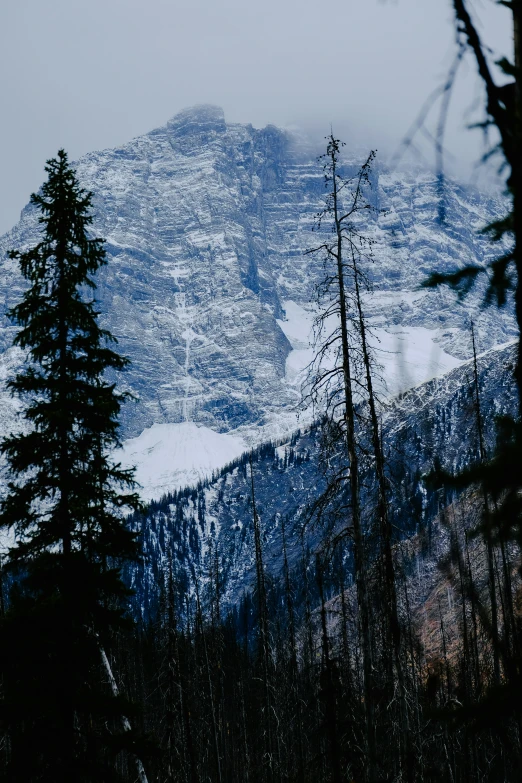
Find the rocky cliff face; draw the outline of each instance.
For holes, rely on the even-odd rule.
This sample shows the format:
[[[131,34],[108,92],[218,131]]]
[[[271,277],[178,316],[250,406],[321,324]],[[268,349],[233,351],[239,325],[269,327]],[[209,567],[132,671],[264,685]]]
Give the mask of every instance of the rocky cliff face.
[[[104,324],[118,337],[121,351],[133,361],[124,382],[139,398],[139,403],[126,406],[123,437],[135,437],[154,424],[192,422],[220,433],[237,432],[247,444],[283,434],[296,424],[292,411],[299,397],[300,372],[310,357],[308,333],[313,312],[310,303],[321,269],[320,261],[302,253],[318,242],[312,228],[324,194],[322,170],[312,155],[287,133],[273,127],[257,130],[248,125],[227,124],[220,109],[204,106],[182,112],[162,127],[117,149],[89,153],[76,164],[82,185],[95,193],[95,233],[106,238],[109,264],[99,277],[98,295]],[[434,268],[443,271],[472,261],[483,265],[495,250],[476,230],[505,210],[501,201],[455,183],[447,183],[444,196],[448,221],[442,226],[438,218],[438,190],[434,176],[424,172],[391,173],[379,164],[374,171],[373,199],[381,213],[368,219],[367,230],[375,241],[375,259],[368,271],[376,291],[365,306],[383,350],[383,362],[393,390],[419,383],[469,356],[467,325],[470,311],[476,316],[481,351],[513,338],[516,329],[509,313],[478,312],[478,294],[459,307],[450,293],[418,291],[419,284]],[[0,296],[6,308],[18,300],[23,286],[15,264],[6,257],[9,248],[23,249],[37,242],[39,227],[34,209],[26,207],[18,224],[0,240]],[[21,357],[9,349],[15,329],[3,317],[0,324],[0,363],[10,373]],[[345,172],[355,171],[359,161],[347,156]]]

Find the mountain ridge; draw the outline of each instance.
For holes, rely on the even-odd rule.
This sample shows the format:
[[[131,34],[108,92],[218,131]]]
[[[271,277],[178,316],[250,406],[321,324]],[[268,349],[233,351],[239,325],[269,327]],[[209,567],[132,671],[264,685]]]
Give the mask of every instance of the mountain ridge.
[[[122,437],[131,440],[159,424],[176,426],[190,423],[244,440],[247,447],[291,432],[299,423],[296,413],[303,371],[311,352],[309,334],[296,346],[285,323],[301,328],[314,317],[313,296],[322,266],[303,252],[316,244],[319,236],[312,229],[325,192],[321,167],[303,142],[272,126],[262,129],[226,121],[220,108],[200,105],[179,113],[164,125],[115,149],[88,153],[75,164],[82,186],[94,192],[94,233],[105,238],[109,264],[97,278],[102,324],[118,338],[120,351],[131,359],[131,368],[118,382],[140,400],[124,407]],[[485,350],[517,336],[511,311],[484,313],[479,306],[484,285],[457,309],[454,296],[446,291],[419,291],[420,282],[435,268],[443,272],[471,261],[485,265],[495,249],[476,231],[503,212],[503,201],[448,180],[443,197],[455,221],[441,225],[438,217],[439,187],[434,175],[424,172],[390,172],[379,163],[372,176],[375,217],[368,218],[367,229],[375,244],[375,261],[367,267],[375,293],[364,300],[368,320],[384,350],[380,353],[395,393],[447,369],[471,355],[466,330],[471,315],[475,321],[479,349]],[[24,208],[20,223],[0,239],[0,296],[6,309],[19,299],[23,288],[15,262],[6,258],[9,248],[26,249],[38,240],[38,225],[33,207]],[[15,329],[2,314],[0,321],[0,364],[15,366],[11,345]],[[347,152],[343,171],[350,175],[360,162]]]

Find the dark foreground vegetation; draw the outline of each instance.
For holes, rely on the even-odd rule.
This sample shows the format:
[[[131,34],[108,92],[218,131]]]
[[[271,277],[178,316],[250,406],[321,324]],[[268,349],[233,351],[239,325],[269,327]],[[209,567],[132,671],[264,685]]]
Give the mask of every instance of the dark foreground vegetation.
[[[411,541],[394,551],[396,600],[400,640],[396,654],[384,593],[386,578],[384,557],[373,561],[367,572],[368,634],[371,652],[370,687],[365,686],[358,600],[341,544],[334,551],[323,549],[291,573],[285,553],[280,582],[267,584],[259,548],[255,588],[232,613],[223,616],[218,554],[210,551],[205,567],[187,590],[178,591],[175,569],[167,569],[157,616],[133,640],[122,640],[126,685],[145,705],[143,729],[158,739],[162,753],[148,762],[151,780],[349,781],[354,780],[517,780],[520,762],[519,691],[510,673],[518,670],[521,625],[513,587],[520,582],[513,564],[513,546],[488,547],[483,538],[472,537],[471,529],[481,518],[482,495],[473,492],[444,510],[437,535],[447,534],[449,540],[441,570],[422,604],[415,577],[420,562],[429,562],[425,541]],[[493,555],[493,586],[489,581],[489,553]],[[491,600],[496,608],[494,627]]]

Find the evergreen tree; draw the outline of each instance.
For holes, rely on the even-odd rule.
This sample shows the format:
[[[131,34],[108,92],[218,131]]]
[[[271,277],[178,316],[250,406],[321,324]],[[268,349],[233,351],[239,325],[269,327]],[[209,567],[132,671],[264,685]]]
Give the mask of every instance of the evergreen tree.
[[[109,347],[116,340],[98,325],[93,274],[107,262],[102,239],[89,238],[91,194],[81,189],[63,150],[47,164],[48,179],[38,194],[31,195],[31,203],[41,211],[42,239],[31,251],[13,253],[29,286],[22,299],[8,314],[21,327],[14,342],[28,353],[25,365],[8,387],[25,401],[26,432],[5,438],[0,448],[10,467],[9,491],[0,509],[0,524],[15,533],[16,545],[9,550],[7,567],[15,576],[9,607],[1,626],[0,650],[5,686],[1,714],[8,727],[10,739],[9,779],[26,781],[113,780],[114,756],[124,747],[135,749],[135,740],[123,711],[124,699],[106,682],[113,677],[105,650],[113,633],[124,623],[124,600],[128,593],[120,577],[119,563],[137,554],[135,538],[122,519],[122,509],[139,507],[131,472],[112,462],[109,454],[118,444],[118,416],[124,395],[119,394],[105,373],[122,370],[128,362]]]

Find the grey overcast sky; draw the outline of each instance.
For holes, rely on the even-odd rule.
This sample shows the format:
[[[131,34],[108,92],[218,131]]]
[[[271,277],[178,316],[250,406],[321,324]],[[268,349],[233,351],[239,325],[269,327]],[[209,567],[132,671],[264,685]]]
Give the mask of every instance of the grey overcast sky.
[[[332,122],[348,142],[379,148],[385,156],[401,140],[430,91],[442,81],[454,54],[451,0],[215,0],[0,0],[0,234],[13,225],[30,195],[44,181],[43,163],[63,145],[74,159],[89,151],[118,145],[165,123],[176,111],[201,102],[222,105],[227,121],[248,122],[259,128],[269,123],[285,126],[297,125],[315,134],[326,135]],[[470,115],[464,109],[478,103],[481,94],[472,62],[462,68],[454,98],[446,145],[467,166],[481,154],[480,133],[464,130]],[[471,0],[485,38],[494,51],[511,55],[508,10],[495,6],[493,0]]]

